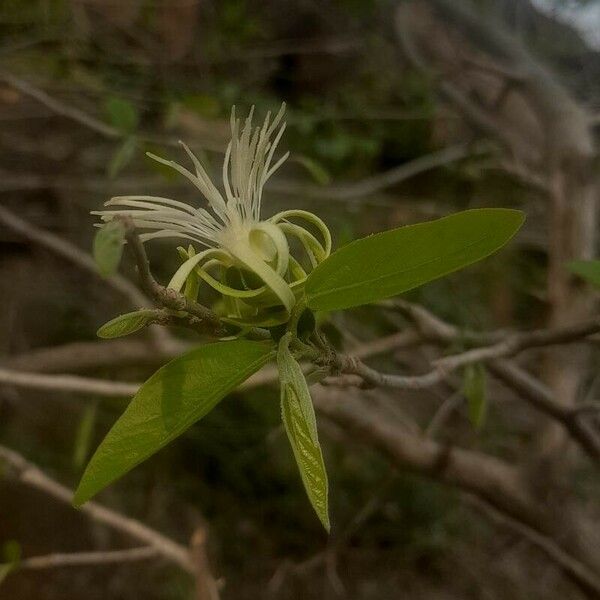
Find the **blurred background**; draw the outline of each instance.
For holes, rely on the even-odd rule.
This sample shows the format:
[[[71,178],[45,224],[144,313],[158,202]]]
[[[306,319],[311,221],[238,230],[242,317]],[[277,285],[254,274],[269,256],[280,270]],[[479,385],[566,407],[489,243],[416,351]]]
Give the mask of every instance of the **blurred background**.
[[[94,332],[106,321],[141,304],[132,261],[125,259],[121,279],[103,281],[89,264],[94,220],[89,213],[115,194],[150,194],[201,204],[192,185],[144,156],[146,150],[185,163],[178,139],[185,140],[214,173],[220,172],[232,105],[243,115],[254,105],[260,118],[286,101],[288,127],[282,144],[292,155],[265,190],[265,214],[288,208],[309,209],[330,224],[336,248],[359,236],[473,207],[496,206],[524,209],[529,220],[517,240],[494,258],[408,295],[454,325],[471,330],[526,329],[572,323],[592,314],[594,294],[564,270],[568,260],[596,256],[598,169],[595,141],[600,123],[600,2],[596,0],[296,0],[1,0],[0,11],[0,444],[18,452],[68,488],[74,488],[91,453],[128,400],[60,386],[11,383],[6,371],[136,382],[195,342],[186,331],[146,332],[115,342],[98,341]],[[99,501],[187,546],[192,537],[206,539],[201,551],[224,599],[554,599],[599,597],[571,579],[556,561],[513,529],[500,526],[463,501],[463,492],[436,474],[397,460],[323,414],[318,421],[329,473],[333,535],[328,539],[307,502],[280,421],[276,387],[259,385],[231,396],[203,421],[99,496]],[[488,376],[486,415],[477,428],[471,423],[459,376],[423,392],[354,392],[355,400],[396,427],[398,436],[417,431],[441,443],[496,457],[516,468],[552,521],[574,521],[584,530],[598,533],[600,478],[587,460],[568,449],[563,433],[493,378]],[[205,599],[191,576],[168,561],[156,557],[119,563],[16,570],[0,584],[0,599]],[[0,543],[5,559],[132,547],[131,539],[22,481],[0,478]],[[562,351],[529,353],[521,364],[544,380],[565,404],[598,398],[598,354],[590,343]],[[408,328],[406,320],[392,311],[369,307],[331,316],[323,328],[335,345],[350,351]],[[424,373],[436,349],[408,343],[371,357],[370,363],[393,372]],[[180,262],[172,242],[148,245],[155,275],[164,283]],[[600,548],[596,540],[583,555],[597,574]]]

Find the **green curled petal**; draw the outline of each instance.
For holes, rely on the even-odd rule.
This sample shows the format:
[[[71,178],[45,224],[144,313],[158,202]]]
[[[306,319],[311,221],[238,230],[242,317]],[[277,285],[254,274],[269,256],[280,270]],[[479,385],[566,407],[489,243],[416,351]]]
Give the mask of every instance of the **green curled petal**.
[[[289,268],[289,272],[292,279],[292,284],[306,279],[307,275],[306,271],[304,269],[296,259],[290,255]]]
[[[173,276],[167,287],[178,292],[180,291],[191,272],[204,260],[214,256],[220,256],[224,254],[222,251],[214,249],[208,249],[187,259],[179,268]]]
[[[197,301],[199,290],[200,280],[195,271],[192,271],[186,280],[183,290],[184,296],[193,301]],[[196,255],[195,248],[190,244],[187,250],[180,246],[177,249],[180,256],[184,261]]]
[[[223,267],[223,263],[217,259],[213,259],[206,262],[202,268],[197,268],[196,273],[209,285],[214,289],[224,295],[236,298],[252,298],[257,296],[262,293],[267,289],[265,285],[259,288],[248,290],[240,290],[224,284],[210,275],[207,271],[210,267],[218,265]]]
[[[289,247],[285,236],[279,227],[269,222],[259,222],[254,225],[250,232],[250,239],[252,239],[252,234],[257,231],[264,233],[273,244],[275,248],[276,265],[275,269],[279,274],[283,276],[287,270],[289,258]]]
[[[332,241],[330,231],[324,222],[318,217],[312,213],[304,210],[295,209],[280,212],[269,219],[271,223],[277,224],[290,218],[294,218],[294,217],[303,219],[317,228],[323,237],[323,245],[326,258],[331,253],[332,245]]]
[[[231,254],[243,267],[256,274],[273,292],[279,299],[289,314],[296,301],[294,294],[287,283],[282,276],[266,263],[252,250],[248,244],[239,243],[228,248]]]
[[[316,238],[308,231],[302,227],[291,223],[284,222],[279,224],[279,226],[283,232],[288,234],[293,235],[299,239],[308,255],[313,268],[314,268],[327,257],[326,251]]]
[[[270,314],[259,313],[253,317],[242,317],[238,318],[228,317],[221,317],[221,321],[240,327],[250,327],[248,328],[259,327],[268,328],[287,323],[290,314],[283,310],[276,313]]]

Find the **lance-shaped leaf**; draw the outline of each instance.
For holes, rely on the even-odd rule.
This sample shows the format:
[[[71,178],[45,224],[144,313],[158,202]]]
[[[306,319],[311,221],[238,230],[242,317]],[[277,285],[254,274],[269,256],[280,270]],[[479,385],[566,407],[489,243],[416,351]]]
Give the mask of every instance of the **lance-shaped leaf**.
[[[119,220],[112,220],[100,228],[95,236],[93,250],[93,255],[99,271],[102,276],[107,277],[115,273],[119,265],[122,256],[125,237],[125,226]]]
[[[125,139],[112,156],[108,164],[107,171],[109,178],[114,179],[131,161],[134,157],[137,149],[137,140],[134,136],[130,136]]]
[[[122,314],[106,323],[97,331],[97,336],[101,338],[108,339],[116,338],[126,336],[160,320],[162,315],[161,311],[154,309],[144,309],[138,311]]]
[[[391,230],[354,241],[334,253],[309,274],[305,287],[307,304],[312,310],[333,310],[344,309],[377,301],[399,294],[436,279],[485,258],[506,244],[520,228],[524,220],[523,212],[507,209],[473,209],[436,220]]]
[[[481,429],[485,421],[487,410],[487,398],[486,389],[487,387],[485,367],[480,363],[467,365],[465,369],[463,384],[463,392],[467,400],[469,420],[475,429]]]
[[[280,341],[277,358],[280,379],[282,419],[297,463],[304,486],[310,501],[325,529],[329,532],[330,526],[328,511],[328,481],[318,437],[315,414],[308,387],[300,366],[289,351],[290,334],[285,334]]]
[[[580,260],[571,262],[567,265],[570,271],[587,281],[595,287],[600,288],[600,260]]]
[[[268,343],[237,340],[206,345],[191,351],[165,365],[144,383],[123,414],[105,437],[87,466],[73,500],[73,505],[80,506],[102,489],[120,477],[174,439],[205,415],[230,392],[269,361],[275,354],[273,345]]]
[[[111,97],[106,101],[105,110],[108,120],[112,125],[122,133],[130,133],[136,129],[139,123],[139,114],[137,108],[129,101],[121,98]]]

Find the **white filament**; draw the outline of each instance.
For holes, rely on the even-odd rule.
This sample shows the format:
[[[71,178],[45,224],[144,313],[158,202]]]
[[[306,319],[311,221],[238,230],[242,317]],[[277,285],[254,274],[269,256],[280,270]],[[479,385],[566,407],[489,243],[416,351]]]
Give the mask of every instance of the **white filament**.
[[[139,237],[144,241],[159,238],[175,238],[191,240],[208,247],[225,246],[244,231],[248,232],[260,219],[262,194],[265,183],[288,157],[287,152],[271,166],[274,154],[286,126],[282,121],[285,109],[284,103],[274,118],[268,113],[262,127],[252,127],[253,107],[241,128],[241,121],[235,117],[235,107],[230,115],[231,139],[225,154],[222,174],[225,197],[217,188],[211,180],[206,170],[186,144],[180,142],[194,165],[195,174],[177,163],[148,153],[148,157],[176,170],[194,184],[207,201],[210,209],[196,208],[182,202],[162,197],[136,195],[114,197],[105,203],[105,207],[119,208],[91,212],[107,222],[118,215],[130,216],[137,228],[144,231]]]

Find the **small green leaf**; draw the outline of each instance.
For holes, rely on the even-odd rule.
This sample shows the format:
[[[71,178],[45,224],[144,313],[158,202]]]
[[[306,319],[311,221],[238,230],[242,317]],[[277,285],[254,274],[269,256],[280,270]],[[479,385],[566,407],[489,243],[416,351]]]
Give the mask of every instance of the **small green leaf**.
[[[485,421],[487,411],[486,376],[486,370],[482,364],[470,364],[465,368],[463,384],[463,391],[468,403],[468,411],[469,419],[474,428],[478,430],[481,429]]]
[[[309,274],[305,286],[307,305],[314,310],[340,310],[378,301],[402,293],[467,266],[488,256],[506,244],[520,228],[524,220],[523,212],[507,209],[475,209],[462,212],[440,219],[387,231],[357,240],[335,252],[320,264]]]
[[[328,481],[318,437],[315,414],[307,384],[300,366],[289,351],[290,334],[288,333],[280,340],[277,358],[280,379],[282,419],[295,457],[306,492],[313,507],[324,527],[329,533],[330,525],[328,510]]]
[[[119,265],[122,256],[125,237],[125,226],[119,220],[111,220],[99,229],[95,236],[93,250],[93,255],[99,271],[102,276],[107,277],[115,273]]]
[[[17,566],[13,563],[4,564],[0,563],[0,586],[6,578],[16,567]]]
[[[21,545],[18,541],[14,540],[7,540],[2,546],[2,557],[5,562],[14,564],[20,562],[22,554],[22,550]]]
[[[136,107],[130,102],[122,98],[112,97],[105,102],[105,110],[108,122],[115,128],[125,134],[130,134],[136,129],[139,123],[139,113]]]
[[[3,562],[0,565],[0,586],[9,574],[17,569],[21,560],[22,551],[20,543],[15,540],[9,540],[2,545],[1,552]]]
[[[144,309],[120,315],[106,323],[97,331],[97,336],[101,338],[108,339],[116,338],[126,336],[139,330],[157,321],[160,311],[153,309]]]
[[[137,147],[137,139],[133,136],[128,136],[122,143],[113,154],[108,164],[107,173],[110,179],[114,179],[121,171],[134,157]]]
[[[191,110],[204,117],[212,119],[217,118],[220,113],[220,106],[219,101],[216,97],[206,94],[199,93],[186,96],[182,99],[182,105]]]
[[[77,428],[75,439],[73,455],[73,465],[76,469],[80,469],[84,464],[89,454],[91,444],[95,426],[97,413],[97,406],[95,403],[87,406],[84,411]]]
[[[327,170],[320,164],[314,160],[306,156],[301,155],[295,157],[295,161],[302,165],[319,185],[328,185],[331,181],[331,176]]]
[[[570,262],[568,265],[569,270],[594,286],[600,288],[600,260],[581,260]]]
[[[108,433],[91,459],[84,473],[73,500],[74,506],[80,506],[101,490],[176,438],[215,407],[217,403],[270,360],[275,354],[273,344],[241,340],[205,345],[182,355],[161,368],[144,383],[123,414]]]

